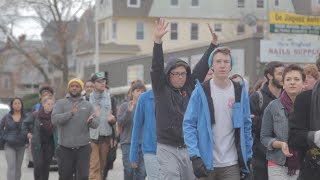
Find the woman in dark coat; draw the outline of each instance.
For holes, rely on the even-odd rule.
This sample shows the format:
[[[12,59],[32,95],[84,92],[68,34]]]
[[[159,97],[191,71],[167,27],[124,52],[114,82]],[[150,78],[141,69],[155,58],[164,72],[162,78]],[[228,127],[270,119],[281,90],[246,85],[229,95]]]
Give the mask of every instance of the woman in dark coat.
[[[23,128],[24,132],[26,132],[29,139],[31,139],[31,150],[34,161],[34,180],[48,180],[49,174],[50,163],[52,159],[57,140],[56,131],[51,121],[51,115],[53,108],[54,102],[54,98],[50,96],[45,96],[47,97],[42,98],[42,106],[40,110],[32,114],[29,118],[24,121]]]
[[[1,119],[0,126],[0,133],[1,137],[5,140],[5,145],[4,149],[8,167],[7,172],[7,180],[20,180],[21,176],[21,168],[23,160],[25,150],[25,146],[28,142],[26,134],[22,130],[22,123],[25,119],[25,115],[23,109],[23,103],[21,98],[16,97],[11,101],[10,106],[10,112]]]
[[[289,134],[289,142],[288,140],[289,147],[299,151],[300,159],[300,171],[299,180],[318,180],[320,176],[320,82],[318,81],[312,90],[305,91],[298,95],[295,101],[294,106],[294,111],[290,116],[289,125],[290,129]],[[316,63],[319,72],[320,69],[320,59],[319,57]]]

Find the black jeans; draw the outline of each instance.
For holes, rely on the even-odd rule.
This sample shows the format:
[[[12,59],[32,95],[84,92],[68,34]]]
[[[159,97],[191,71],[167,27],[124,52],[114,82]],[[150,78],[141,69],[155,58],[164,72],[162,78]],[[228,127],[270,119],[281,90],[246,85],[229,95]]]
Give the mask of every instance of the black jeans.
[[[52,159],[54,152],[54,143],[52,139],[52,142],[50,142],[46,144],[41,144],[41,148],[36,150],[34,146],[31,146],[31,149],[34,162],[34,179],[37,180],[48,180],[49,178],[50,163]]]
[[[75,179],[78,180],[88,180],[89,176],[89,165],[91,149],[90,144],[76,148],[69,148],[59,145],[56,150],[56,154],[58,162],[59,180],[72,180],[73,178],[73,174],[75,174]]]
[[[268,173],[267,160],[263,158],[265,157],[261,157],[257,156],[259,157],[253,157],[252,161],[253,173],[253,180],[268,180]]]

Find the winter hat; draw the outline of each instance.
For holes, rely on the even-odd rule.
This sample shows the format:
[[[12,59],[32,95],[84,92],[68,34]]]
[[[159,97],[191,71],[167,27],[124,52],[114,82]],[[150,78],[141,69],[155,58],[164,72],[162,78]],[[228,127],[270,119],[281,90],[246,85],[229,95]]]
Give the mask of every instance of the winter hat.
[[[230,52],[231,66],[231,70],[234,63],[233,61],[234,61],[232,56],[231,55],[231,50],[227,47],[219,47],[215,49],[211,52],[211,53],[208,59],[208,65],[210,69],[212,67],[213,55],[217,53],[219,50],[219,52],[224,49],[228,49]]]
[[[82,91],[83,89],[84,91],[84,84],[82,80],[78,78],[73,78],[75,79],[71,79],[68,83],[67,89],[68,87],[69,89],[70,84],[74,82],[78,83],[80,86]]]

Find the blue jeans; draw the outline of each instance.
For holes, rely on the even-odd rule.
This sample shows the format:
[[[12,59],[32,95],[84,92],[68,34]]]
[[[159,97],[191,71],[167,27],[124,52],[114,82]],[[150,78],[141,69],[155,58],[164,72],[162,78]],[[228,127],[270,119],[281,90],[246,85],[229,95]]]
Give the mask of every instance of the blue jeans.
[[[147,174],[148,178],[148,180],[161,180],[164,178],[161,178],[160,173],[160,166],[156,155],[154,154],[144,154],[144,160]]]
[[[138,168],[133,168],[131,167],[131,163],[129,159],[130,149],[131,144],[126,143],[121,145],[122,153],[122,157],[124,169],[124,180],[144,180],[146,176],[146,173],[145,168],[141,146],[139,146],[139,153]]]

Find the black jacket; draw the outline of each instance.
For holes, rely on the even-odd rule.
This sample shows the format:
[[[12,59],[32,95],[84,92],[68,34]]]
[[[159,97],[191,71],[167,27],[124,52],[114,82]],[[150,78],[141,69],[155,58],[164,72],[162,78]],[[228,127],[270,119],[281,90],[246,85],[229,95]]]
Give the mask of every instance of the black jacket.
[[[259,95],[256,91],[250,95],[250,108],[251,112],[254,116],[252,119],[253,128],[252,129],[255,138],[254,139],[254,148],[253,146],[254,155],[266,155],[266,147],[263,146],[260,141],[260,136],[262,120],[263,114],[265,109],[271,101],[277,99],[277,97],[273,95],[269,89],[268,85],[269,83],[268,82],[264,84],[264,85],[260,90],[263,97],[263,103],[260,110],[260,104],[259,106],[260,99]]]
[[[315,147],[313,140],[314,131],[310,131],[310,124],[311,118],[310,116],[311,112],[311,108],[312,90],[311,90],[300,93],[296,98],[294,104],[294,108],[293,112],[289,115],[289,139],[288,141],[289,147],[299,151],[300,169],[300,173],[299,177],[302,178],[299,180],[314,180],[319,179],[320,175],[319,169],[315,169],[311,168],[306,159],[306,154],[307,150]]]
[[[208,64],[208,59],[210,54],[216,46],[211,44],[204,54],[201,59],[197,64],[192,73],[189,67],[187,70],[187,79],[183,87],[179,90],[174,88],[171,84],[169,80],[170,72],[173,66],[178,62],[184,62],[183,60],[177,59],[171,59],[167,64],[166,69],[164,69],[164,57],[163,53],[162,44],[156,44],[155,42],[153,49],[153,55],[151,73],[152,86],[154,94],[155,101],[156,123],[157,142],[177,147],[184,146],[183,130],[182,129],[183,117],[192,92],[195,86],[195,79],[202,81],[205,77],[209,69]]]
[[[28,143],[27,134],[22,131],[22,124],[24,120],[25,116],[23,114],[20,121],[21,122],[14,122],[13,118],[11,113],[9,111],[9,113],[5,115],[2,119],[0,123],[0,134],[1,136],[8,145],[12,147],[21,147]]]

